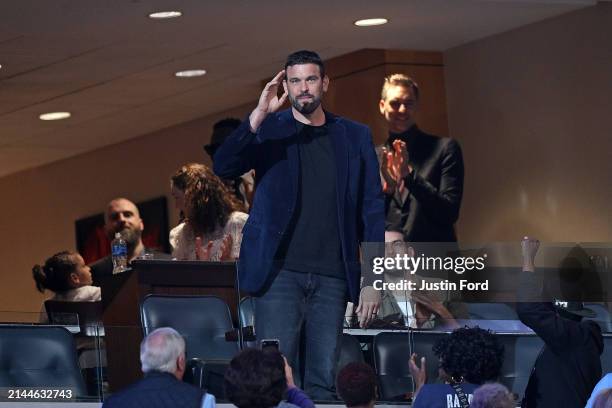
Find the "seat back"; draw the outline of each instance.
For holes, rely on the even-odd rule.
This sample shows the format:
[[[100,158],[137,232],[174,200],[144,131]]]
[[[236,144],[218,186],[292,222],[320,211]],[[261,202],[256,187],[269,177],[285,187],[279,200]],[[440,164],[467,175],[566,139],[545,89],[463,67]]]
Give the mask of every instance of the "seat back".
[[[255,325],[255,298],[247,296],[242,298],[239,304],[239,323],[243,329],[250,326],[254,331]],[[253,348],[257,347],[257,342],[256,338],[251,340],[246,340],[243,346]]]
[[[198,358],[202,360],[230,360],[239,350],[238,343],[225,341],[225,333],[233,330],[233,326],[229,307],[221,298],[214,296],[184,296],[148,295],[143,301],[140,308],[142,325],[145,336],[158,327],[171,327],[178,331],[185,339],[186,345],[186,359]]]
[[[532,369],[539,354],[544,345],[543,341],[536,334],[498,334],[497,336],[504,346],[504,360],[499,381],[504,385],[512,392],[518,396],[519,402],[524,394]]]
[[[364,358],[360,343],[357,338],[349,334],[343,333],[341,337],[338,358],[336,368],[336,373],[338,373],[343,367],[352,362],[364,362]]]
[[[375,367],[379,380],[382,400],[390,401],[400,399],[406,394],[415,391],[408,363],[412,352],[417,353],[419,361],[421,357],[425,357],[427,362],[427,375],[429,383],[434,383],[438,381],[437,359],[432,350],[433,345],[440,338],[449,335],[443,332],[428,332],[413,331],[409,332],[384,332],[376,335],[373,342]]]
[[[44,387],[71,388],[76,396],[87,396],[86,387],[77,362],[76,346],[73,336],[67,329],[60,327],[17,325],[0,325],[0,387]]]
[[[239,316],[242,327],[251,326],[255,327],[255,302],[254,298],[248,296],[241,299],[239,306]]]
[[[76,302],[68,301],[48,300],[44,302],[45,308],[51,324],[64,325],[78,325],[80,330],[80,335],[91,336],[102,335],[102,301],[90,302]]]

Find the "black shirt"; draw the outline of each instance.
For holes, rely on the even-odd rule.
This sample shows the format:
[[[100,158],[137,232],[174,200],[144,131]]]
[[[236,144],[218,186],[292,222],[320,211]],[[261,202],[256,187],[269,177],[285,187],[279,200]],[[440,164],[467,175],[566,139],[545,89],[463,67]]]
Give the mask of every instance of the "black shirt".
[[[326,125],[315,127],[296,122],[296,126],[300,163],[300,170],[296,206],[287,232],[279,247],[279,258],[284,259],[283,268],[298,272],[312,273],[345,279],[345,274],[338,225],[338,216],[336,182],[336,166],[333,148]]]

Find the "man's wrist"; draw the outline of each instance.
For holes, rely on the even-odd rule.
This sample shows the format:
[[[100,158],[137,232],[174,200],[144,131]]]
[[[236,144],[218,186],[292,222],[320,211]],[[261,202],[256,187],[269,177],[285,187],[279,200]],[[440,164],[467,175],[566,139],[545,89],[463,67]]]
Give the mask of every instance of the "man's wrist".
[[[256,133],[261,124],[267,115],[267,113],[260,110],[261,109],[255,108],[252,112],[249,117],[249,124],[250,130],[252,133]]]

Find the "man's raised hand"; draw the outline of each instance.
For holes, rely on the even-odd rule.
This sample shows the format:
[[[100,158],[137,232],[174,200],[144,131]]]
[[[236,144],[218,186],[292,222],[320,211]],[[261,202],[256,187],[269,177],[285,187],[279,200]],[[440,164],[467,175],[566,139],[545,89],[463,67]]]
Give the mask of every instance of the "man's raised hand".
[[[267,115],[270,113],[276,112],[284,103],[288,95],[286,90],[279,99],[278,94],[278,86],[282,83],[285,73],[282,69],[270,82],[268,82],[261,93],[257,107],[253,110],[249,118],[251,130],[255,133]]]
[[[535,257],[539,248],[540,243],[537,239],[525,236],[521,243],[522,254],[523,260],[523,270],[533,272],[535,269]]]

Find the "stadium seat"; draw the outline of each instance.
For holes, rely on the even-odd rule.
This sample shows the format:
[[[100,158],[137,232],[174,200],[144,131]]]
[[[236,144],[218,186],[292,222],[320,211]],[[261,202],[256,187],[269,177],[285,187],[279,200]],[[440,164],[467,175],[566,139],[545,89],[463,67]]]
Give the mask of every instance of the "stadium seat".
[[[216,380],[222,376],[229,362],[239,351],[239,346],[237,342],[229,342],[225,340],[225,333],[234,330],[229,307],[222,299],[214,296],[184,296],[148,295],[143,301],[140,308],[143,331],[145,336],[158,327],[171,327],[178,331],[185,339],[186,345],[186,357],[189,362],[199,361],[198,367],[205,367],[200,370],[200,378],[194,378],[193,382],[200,385],[209,392],[221,399],[224,394],[221,382]]]
[[[76,344],[72,335],[68,330],[62,327],[19,325],[0,325],[0,387],[4,388],[17,387],[50,387],[71,389],[77,397],[87,397],[86,387],[77,362]]]

